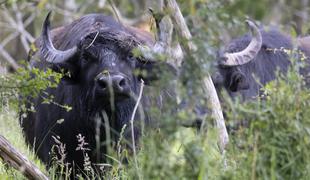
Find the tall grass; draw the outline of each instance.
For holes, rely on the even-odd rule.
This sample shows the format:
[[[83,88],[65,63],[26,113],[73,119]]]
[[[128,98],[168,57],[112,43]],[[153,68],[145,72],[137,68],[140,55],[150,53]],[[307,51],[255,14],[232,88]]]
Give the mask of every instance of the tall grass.
[[[230,143],[225,156],[220,153],[217,144],[217,133],[213,126],[213,122],[207,118],[207,131],[201,131],[180,126],[182,122],[196,118],[197,114],[193,113],[196,104],[206,104],[200,85],[201,72],[209,71],[215,58],[216,51],[212,48],[220,43],[219,37],[226,33],[228,28],[233,29],[238,26],[235,31],[240,35],[241,20],[227,14],[220,1],[212,1],[212,3],[199,3],[199,9],[185,8],[184,12],[198,48],[196,56],[201,57],[201,64],[195,64],[190,60],[186,60],[177,87],[179,95],[188,105],[172,115],[173,102],[162,105],[164,109],[171,109],[166,112],[162,112],[155,108],[152,115],[161,121],[156,123],[155,127],[145,129],[142,136],[137,144],[137,154],[135,158],[129,150],[117,147],[124,147],[123,139],[118,142],[116,150],[107,155],[108,163],[98,165],[98,169],[89,166],[87,155],[85,154],[86,175],[91,179],[206,179],[294,179],[310,179],[310,90],[305,87],[304,78],[298,74],[299,65],[294,66],[284,75],[279,75],[275,81],[269,83],[261,90],[265,92],[264,96],[248,102],[233,101],[226,97],[224,104],[226,116],[226,123],[235,128],[230,133]],[[1,94],[0,121],[0,134],[5,136],[14,146],[39,166],[42,171],[46,172],[51,179],[60,179],[55,169],[60,168],[64,178],[72,173],[61,160],[57,159],[54,167],[47,172],[41,162],[35,158],[33,151],[25,145],[23,136],[18,123],[18,97],[9,93],[9,98]],[[11,77],[6,81],[0,80],[10,85],[15,83],[25,85],[32,88],[26,88],[19,91],[24,95],[35,93],[50,86],[55,86],[61,77],[49,71],[44,73],[36,70],[33,73],[42,80],[30,80],[31,76],[25,72],[21,72],[16,81]],[[0,162],[0,179],[23,179],[22,175]],[[56,82],[47,81],[51,75]],[[180,1],[185,7],[187,1]],[[234,127],[241,122],[242,126]],[[58,147],[62,147],[61,140]],[[18,92],[14,90],[13,94]]]
[[[7,138],[12,145],[33,162],[44,172],[45,172],[45,167],[35,156],[33,151],[26,145],[18,122],[17,113],[16,109],[15,109],[7,104],[1,108],[0,111],[0,134]],[[21,173],[6,165],[1,161],[0,162],[0,179],[25,179]]]
[[[245,121],[244,125],[234,130],[230,135],[230,143],[225,157],[219,152],[216,140],[216,130],[213,129],[210,120],[207,132],[200,132],[194,129],[185,128],[180,126],[175,122],[187,119],[190,115],[187,114],[188,109],[181,110],[175,117],[168,114],[161,114],[161,124],[155,128],[147,128],[137,147],[136,163],[133,156],[124,149],[109,155],[111,164],[102,166],[103,171],[92,170],[89,165],[90,178],[115,179],[308,179],[310,174],[310,90],[306,87],[302,76],[297,73],[295,68],[291,68],[286,75],[281,75],[274,81],[266,85],[263,89],[265,93],[263,97],[248,102],[232,101],[227,99],[225,110],[227,114],[226,120],[228,124],[236,124],[240,121]],[[35,157],[33,151],[26,146],[18,122],[17,108],[4,101],[1,107],[0,120],[0,133],[6,137],[13,145],[28,157],[45,172],[45,167]],[[0,163],[0,178],[17,179],[23,178],[22,174]],[[48,174],[54,179],[59,179],[52,169]],[[64,174],[71,172],[69,169],[63,169]],[[125,156],[127,163],[123,162]]]

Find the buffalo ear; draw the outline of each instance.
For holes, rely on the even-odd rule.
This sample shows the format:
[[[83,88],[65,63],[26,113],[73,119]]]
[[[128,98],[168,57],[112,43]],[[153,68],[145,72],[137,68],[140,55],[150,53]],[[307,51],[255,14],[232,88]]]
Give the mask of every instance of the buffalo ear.
[[[157,81],[163,78],[175,77],[177,73],[177,69],[170,64],[165,62],[145,61],[142,61],[144,62],[139,62],[137,66],[137,75],[139,79],[143,79],[146,85],[150,85],[155,81]]]
[[[243,73],[239,72],[236,72],[232,73],[230,81],[229,86],[230,91],[235,92],[239,91],[240,90],[244,90],[249,89],[249,83],[247,79]]]

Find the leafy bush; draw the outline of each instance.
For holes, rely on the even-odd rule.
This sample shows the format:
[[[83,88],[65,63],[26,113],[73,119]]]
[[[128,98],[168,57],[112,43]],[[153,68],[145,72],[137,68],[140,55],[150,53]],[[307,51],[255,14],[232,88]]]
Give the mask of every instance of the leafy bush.
[[[31,70],[20,68],[16,73],[12,74],[4,74],[0,76],[0,101],[2,102],[6,101],[16,105],[16,104],[21,105],[18,102],[26,100],[24,98],[29,96],[36,97],[43,91],[48,87],[55,88],[58,84],[62,76],[60,73],[55,72],[50,69],[43,71],[36,68],[32,68]],[[49,101],[46,96],[47,102]]]
[[[243,127],[236,132],[232,137],[230,153],[240,167],[236,170],[235,175],[248,178],[271,179],[307,179],[309,175],[310,151],[309,153],[310,143],[310,107],[310,90],[305,87],[305,83],[302,76],[295,70],[299,68],[291,68],[286,75],[279,75],[279,78],[271,82],[264,87],[265,96],[260,99],[246,103],[232,103],[228,119],[229,121],[240,120],[247,121],[247,127]]]

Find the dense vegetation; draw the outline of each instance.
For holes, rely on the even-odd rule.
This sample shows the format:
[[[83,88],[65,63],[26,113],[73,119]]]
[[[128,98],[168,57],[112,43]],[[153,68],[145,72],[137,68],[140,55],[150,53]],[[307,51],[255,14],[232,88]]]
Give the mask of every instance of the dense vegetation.
[[[199,131],[195,129],[180,127],[179,123],[195,117],[194,107],[190,106],[174,115],[164,112],[161,116],[160,128],[144,131],[139,144],[137,156],[133,156],[128,150],[110,151],[108,155],[108,162],[97,169],[90,167],[88,157],[85,152],[85,171],[90,178],[117,179],[285,179],[309,179],[310,172],[310,90],[306,88],[303,77],[298,74],[299,67],[303,65],[303,61],[296,61],[294,52],[289,51],[293,65],[286,75],[279,75],[276,80],[268,84],[263,88],[264,96],[248,102],[242,102],[237,99],[233,101],[223,91],[225,101],[222,106],[226,113],[226,124],[234,129],[230,132],[230,142],[224,155],[220,153],[217,143],[217,133],[210,118],[206,118],[208,131]],[[273,23],[283,31],[292,35],[303,34],[307,32],[307,24],[302,23],[307,19],[307,12],[302,4],[308,1],[298,3],[287,0],[276,2],[268,0],[252,1],[242,0],[224,1],[182,0],[178,2],[194,37],[194,41],[198,47],[198,51],[192,56],[199,57],[201,65],[196,64],[190,58],[186,59],[182,73],[177,82],[180,97],[191,104],[207,104],[203,97],[201,82],[201,76],[208,71],[212,72],[215,58],[218,50],[233,37],[242,35],[246,30],[244,23],[245,18],[249,17],[268,25]],[[34,152],[25,145],[18,122],[19,111],[23,107],[23,97],[30,95],[35,96],[47,87],[55,87],[62,75],[50,71],[42,72],[36,69],[20,68],[13,73],[0,73],[0,134],[9,139],[12,144],[27,156],[52,178],[56,178],[55,169],[46,172],[44,166],[34,157]],[[26,2],[22,0],[7,0],[0,7],[0,20],[6,23],[8,12],[13,15],[17,11],[23,13],[26,19],[35,13],[35,20],[30,23],[27,29],[34,37],[38,36],[44,16],[50,8],[56,12],[53,22],[59,25],[83,14],[90,12],[103,12],[107,14],[112,14],[111,8],[107,8],[112,1],[121,10],[123,17],[134,18],[146,13],[147,6],[151,6],[153,1],[144,1],[134,0],[96,1],[90,2],[79,0],[71,0],[72,4],[62,10],[63,1],[59,0]],[[27,38],[28,46],[20,45],[24,35],[20,33],[19,37],[5,47],[11,53],[14,59],[22,60],[26,59],[25,50],[34,49]],[[0,162],[0,178],[17,179],[22,178],[21,174]],[[55,159],[55,168],[60,167],[64,176],[72,173],[60,159]],[[12,29],[4,27],[0,32],[1,48],[6,37],[11,33]],[[3,63],[0,70],[12,67],[11,63]],[[52,97],[47,97],[45,103],[53,103]],[[56,152],[63,147],[59,140],[59,146],[55,148]],[[306,15],[300,19],[296,18],[298,13]],[[22,50],[14,52],[13,46]],[[274,12],[280,12],[275,19]],[[23,62],[24,66],[28,67],[27,63]],[[69,106],[62,107],[70,110]],[[0,26],[7,25],[0,22]],[[1,61],[8,61],[4,57]],[[150,25],[149,21],[143,24]],[[158,113],[155,108],[153,113]]]

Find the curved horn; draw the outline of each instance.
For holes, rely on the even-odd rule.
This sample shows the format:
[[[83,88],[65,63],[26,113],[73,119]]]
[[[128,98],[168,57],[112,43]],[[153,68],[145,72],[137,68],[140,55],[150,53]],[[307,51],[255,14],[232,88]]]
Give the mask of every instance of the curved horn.
[[[246,20],[246,22],[250,28],[252,37],[252,39],[248,46],[243,50],[239,52],[231,53],[225,53],[223,57],[225,59],[219,63],[222,65],[229,66],[233,66],[242,65],[247,63],[251,61],[257,54],[261,48],[262,44],[262,36],[257,26],[252,21],[248,20]]]
[[[77,51],[77,47],[76,46],[70,49],[63,51],[58,50],[53,46],[52,41],[50,37],[50,20],[49,20],[51,12],[49,12],[44,22],[42,32],[42,43],[40,51],[41,60],[43,59],[50,63],[61,63],[66,61],[75,55]]]

